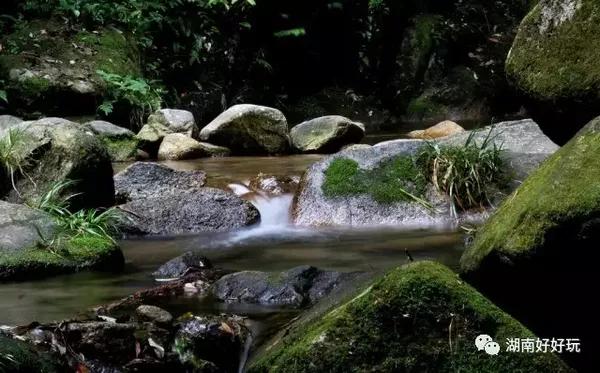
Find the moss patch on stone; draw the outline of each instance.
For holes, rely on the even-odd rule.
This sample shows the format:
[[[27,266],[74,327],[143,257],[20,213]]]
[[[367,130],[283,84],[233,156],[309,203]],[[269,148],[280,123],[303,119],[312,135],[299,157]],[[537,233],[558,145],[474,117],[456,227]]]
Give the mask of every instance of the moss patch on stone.
[[[593,0],[570,1],[568,5],[562,1],[540,1],[523,20],[506,63],[506,71],[517,86],[536,99],[551,100],[567,97],[575,99],[590,95],[596,98],[600,96],[600,38],[600,2]],[[577,8],[576,3],[582,4]]]
[[[325,196],[330,197],[356,196],[362,194],[369,194],[379,203],[389,203],[414,200],[403,191],[420,198],[424,195],[427,183],[425,178],[416,165],[412,157],[406,156],[399,156],[383,162],[373,169],[367,170],[360,169],[356,161],[345,158],[338,158],[332,161],[325,173],[325,180],[322,187]]]
[[[476,269],[485,257],[493,252],[513,260],[532,255],[545,246],[548,235],[556,229],[578,226],[589,220],[600,217],[600,169],[600,117],[585,126],[582,132],[545,161],[512,195],[507,198],[497,211],[478,232],[472,246],[466,251],[461,260],[462,270],[469,271]]]
[[[571,371],[557,356],[549,354],[529,354],[509,353],[504,351],[506,338],[533,338],[533,334],[517,321],[502,311],[470,286],[459,279],[457,275],[443,265],[433,262],[417,262],[395,269],[343,305],[333,309],[317,320],[291,329],[287,335],[272,345],[250,365],[249,372],[326,372],[371,371],[385,372],[398,371],[421,371],[454,372],[459,371],[500,372],[504,371],[537,372],[544,371],[563,372]],[[482,351],[478,351],[474,343],[476,337],[481,334],[488,334],[501,345],[502,351],[496,356],[491,356]]]
[[[99,136],[100,140],[104,143],[111,158],[112,162],[121,162],[135,160],[139,144],[139,140],[135,138],[115,138],[104,136]]]
[[[33,372],[48,373],[56,373],[65,371],[66,367],[61,366],[48,355],[34,351],[30,346],[23,342],[6,337],[0,334],[0,372],[23,373]]]
[[[60,241],[51,242],[24,250],[14,251],[0,251],[0,280],[16,280],[37,278],[55,274],[74,272],[84,269],[96,269],[109,268],[118,269],[124,262],[122,253],[117,244],[109,239],[92,235],[78,235],[73,237],[61,239]]]

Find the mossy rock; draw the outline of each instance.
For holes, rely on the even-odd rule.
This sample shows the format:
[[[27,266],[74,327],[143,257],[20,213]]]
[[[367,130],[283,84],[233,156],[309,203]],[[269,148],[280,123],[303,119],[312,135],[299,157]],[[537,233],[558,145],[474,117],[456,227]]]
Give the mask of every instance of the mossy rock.
[[[473,243],[460,259],[464,277],[497,302],[512,310],[513,314],[524,320],[538,333],[567,334],[581,338],[587,347],[570,361],[578,367],[600,362],[594,352],[599,347],[596,336],[590,325],[595,323],[596,316],[588,287],[575,284],[588,284],[597,282],[598,245],[600,237],[600,164],[598,160],[600,149],[600,117],[591,122],[574,138],[544,162],[500,207],[484,226],[479,229]],[[558,279],[555,283],[546,285],[545,279]]]
[[[30,346],[23,342],[4,336],[0,333],[0,373],[28,373],[32,372],[47,373],[57,373],[67,371],[66,367],[59,363],[58,359],[54,359],[47,353],[36,351]]]
[[[413,263],[393,270],[351,299],[315,320],[294,325],[282,339],[276,339],[250,365],[249,372],[323,372],[374,371],[381,372],[404,371],[454,372],[458,371],[483,372],[566,372],[570,370],[559,358],[551,354],[523,354],[506,352],[505,338],[535,338],[533,334],[522,325],[461,280],[451,270],[440,264],[428,261]],[[487,334],[501,345],[501,352],[494,357],[476,349],[475,338],[481,334]]]
[[[9,109],[23,116],[30,117],[38,115],[80,115],[94,113],[106,90],[105,83],[97,73],[98,69],[120,75],[141,76],[138,48],[124,34],[112,29],[100,29],[96,31],[76,30],[66,27],[64,23],[56,20],[32,20],[20,22],[16,30],[11,34],[3,36],[0,40],[5,47],[0,53],[0,79],[5,80],[8,97]]]
[[[594,117],[600,114],[600,69],[598,62],[600,55],[600,3],[595,0],[541,0],[524,19],[522,23],[506,62],[506,70],[509,77],[520,90],[524,92],[529,99],[528,107],[537,122],[555,139],[563,143]]]

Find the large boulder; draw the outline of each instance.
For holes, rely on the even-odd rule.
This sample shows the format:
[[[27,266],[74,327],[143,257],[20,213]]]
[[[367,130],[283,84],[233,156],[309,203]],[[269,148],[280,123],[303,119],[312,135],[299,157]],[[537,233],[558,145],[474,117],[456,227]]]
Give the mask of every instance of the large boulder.
[[[203,142],[197,141],[181,133],[177,133],[173,134],[169,134],[165,136],[158,150],[158,160],[182,160],[206,157],[221,157],[229,155],[230,152],[228,148],[218,146]]]
[[[223,276],[213,284],[212,293],[216,299],[229,303],[242,303],[257,304],[269,306],[282,306],[299,307],[313,304],[330,293],[344,282],[357,278],[359,273],[344,273],[322,270],[309,266],[301,266],[278,274],[255,271],[244,271]]]
[[[541,165],[501,206],[485,225],[478,230],[473,245],[466,251],[461,259],[461,267],[467,278],[500,303],[506,305],[540,332],[547,332],[549,323],[556,326],[553,334],[582,336],[589,349],[583,352],[583,360],[598,362],[597,356],[591,352],[598,348],[597,340],[589,325],[597,317],[593,311],[593,302],[586,288],[572,285],[598,282],[595,264],[600,256],[597,249],[600,238],[600,164],[598,160],[600,145],[600,117],[592,121],[570,141]],[[557,281],[550,286],[541,285],[540,278],[568,278],[569,282]],[[507,288],[515,289],[509,294],[505,293]]]
[[[137,234],[168,235],[197,233],[208,231],[224,231],[244,227],[258,222],[260,217],[257,209],[250,203],[241,199],[234,194],[217,189],[205,187],[194,192],[171,194],[167,194],[160,196],[133,200],[120,208],[130,215],[130,219],[124,223],[123,231]]]
[[[234,155],[284,154],[289,150],[289,138],[286,117],[278,110],[268,107],[246,104],[232,106],[221,114],[201,130],[200,137],[203,141],[229,148]]]
[[[23,120],[17,117],[9,115],[0,115],[0,133],[22,122],[23,122]]]
[[[17,180],[15,184],[16,190],[11,190],[10,175],[5,175],[0,182],[0,192],[10,193],[10,199],[36,200],[43,194],[55,183],[70,180],[75,182],[64,191],[65,195],[75,195],[70,199],[71,207],[75,210],[86,207],[90,208],[110,206],[114,205],[114,195],[113,172],[111,160],[103,144],[92,133],[85,131],[81,125],[59,118],[47,118],[32,122],[22,122],[10,130],[19,134],[19,145],[15,148],[19,154],[20,158],[27,159],[22,166],[24,174],[17,169],[14,174]],[[0,136],[6,136],[8,132],[4,131]]]
[[[443,265],[433,262],[418,262],[394,269],[370,286],[358,292],[333,308],[326,308],[302,318],[267,344],[250,365],[248,372],[266,372],[289,371],[301,372],[356,371],[429,371],[444,372],[467,371],[518,371],[533,372],[540,371],[567,372],[571,371],[555,354],[506,352],[507,338],[535,338],[530,331],[471,287],[458,279],[457,275]],[[490,336],[489,352],[477,350],[475,339],[482,334]]]
[[[600,41],[597,36],[600,32],[600,24],[597,20],[600,14],[600,3],[594,0],[541,0],[530,12],[522,22],[506,62],[506,70],[509,77],[528,99],[527,107],[534,118],[551,137],[562,143],[566,141],[590,120],[600,114],[600,70],[597,66],[597,62],[600,58]]]
[[[317,118],[301,123],[292,128],[290,135],[292,144],[296,150],[305,153],[332,153],[337,151],[346,145],[360,142],[365,134],[365,128],[363,124],[354,122],[347,118],[335,115],[331,115]]]
[[[169,134],[179,133],[191,138],[196,138],[198,134],[198,129],[192,113],[184,110],[166,109],[161,109],[150,115],[147,122],[138,133],[137,137],[143,147],[152,154],[156,154],[159,147],[165,136]]]
[[[416,155],[426,143],[421,140],[394,140],[378,144],[372,147],[352,147],[324,159],[312,165],[303,175],[293,206],[293,217],[296,224],[305,225],[347,225],[362,226],[387,225],[401,225],[407,228],[442,227],[455,226],[456,220],[449,212],[450,208],[449,201],[430,186],[426,187],[423,193],[433,206],[437,213],[421,204],[408,200],[381,204],[369,195],[362,193],[338,196],[327,196],[323,189],[326,178],[326,174],[333,162],[346,159],[356,162],[358,169],[374,170],[399,157],[410,157]],[[507,187],[513,188],[544,159],[558,148],[541,132],[536,124],[530,120],[525,121],[505,122],[474,132],[466,132],[438,140],[441,145],[463,146],[469,137],[481,145],[485,138],[491,138],[490,146],[503,146],[506,172],[510,177]],[[458,217],[462,220],[480,220],[483,216],[479,214],[466,213]]]
[[[115,29],[96,28],[93,32],[85,30],[75,31],[57,19],[39,20],[22,21],[12,34],[2,34],[0,43],[5,46],[11,45],[11,48],[3,48],[0,52],[0,80],[4,80],[8,98],[8,106],[10,110],[24,116],[55,115],[88,115],[96,112],[99,103],[107,92],[106,83],[97,71],[101,70],[107,73],[137,77],[141,75],[139,52],[135,45],[121,32]]]
[[[131,200],[165,196],[166,195],[174,195],[184,193],[194,192],[205,186],[206,180],[206,174],[202,171],[177,171],[166,166],[160,164],[149,162],[137,162],[115,175],[114,180],[116,194],[116,198],[119,203],[124,203]]]
[[[114,241],[88,234],[83,234],[72,236],[59,236],[61,232],[51,217],[44,213],[26,206],[0,201],[0,281],[30,280],[58,274],[75,272],[86,269],[103,269],[117,270],[123,266],[124,260],[122,253]]]
[[[128,129],[117,126],[109,122],[98,120],[84,123],[84,125],[90,128],[99,138],[104,143],[112,161],[117,162],[131,161],[136,159],[138,151],[138,141],[135,137],[134,133]]]

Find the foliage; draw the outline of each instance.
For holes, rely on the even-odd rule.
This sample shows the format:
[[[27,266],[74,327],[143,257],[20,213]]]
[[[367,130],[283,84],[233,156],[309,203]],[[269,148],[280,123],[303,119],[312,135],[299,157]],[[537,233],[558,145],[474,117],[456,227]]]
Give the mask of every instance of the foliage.
[[[154,86],[155,82],[148,82],[144,79],[130,76],[123,76],[98,70],[97,72],[107,85],[107,97],[103,103],[99,106],[98,110],[106,115],[110,114],[113,110],[114,104],[118,101],[126,101],[132,108],[130,121],[141,125],[143,120],[146,115],[160,108],[162,100],[161,95],[163,91],[161,88]]]
[[[401,201],[414,201],[429,209],[433,207],[422,198],[425,192],[426,182],[425,178],[418,169],[411,157],[401,156],[384,162],[372,170],[360,170],[357,162],[351,159],[339,158],[332,161],[329,167],[325,172],[325,181],[323,185],[323,192],[328,197],[335,197],[351,195],[369,194],[379,203],[389,203]]]
[[[6,132],[2,138],[0,138],[0,166],[10,177],[13,189],[18,193],[15,181],[17,174],[26,176],[26,170],[30,163],[28,156],[27,147],[29,137],[26,132],[20,129],[10,128]]]
[[[457,207],[463,210],[478,207],[482,207],[486,204],[490,204],[489,187],[502,181],[503,161],[501,155],[502,149],[494,143],[491,134],[491,128],[481,144],[477,144],[474,139],[475,131],[470,134],[464,146],[447,146],[432,142],[428,142],[424,148],[417,156],[417,162],[436,188],[450,197],[452,206],[451,213],[456,216]]]
[[[49,247],[54,247],[64,239],[71,239],[75,237],[92,236],[114,242],[113,236],[117,233],[117,225],[121,217],[117,209],[112,208],[102,211],[91,209],[86,209],[75,212],[69,211],[69,200],[76,196],[65,192],[76,183],[73,181],[63,181],[54,183],[41,197],[37,203],[29,203],[35,208],[49,213],[55,220],[58,226],[58,235],[49,242]]]

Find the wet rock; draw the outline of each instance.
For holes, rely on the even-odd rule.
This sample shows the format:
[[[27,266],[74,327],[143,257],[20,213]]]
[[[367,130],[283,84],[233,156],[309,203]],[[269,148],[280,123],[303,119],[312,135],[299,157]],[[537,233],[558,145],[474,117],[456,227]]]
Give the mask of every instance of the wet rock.
[[[392,270],[369,286],[358,290],[332,307],[325,307],[306,314],[267,343],[250,364],[248,372],[283,371],[292,365],[296,371],[328,372],[333,371],[406,371],[410,370],[446,372],[461,371],[495,371],[500,367],[511,367],[510,370],[568,372],[573,371],[554,354],[515,354],[503,353],[493,356],[477,350],[473,343],[478,335],[486,333],[499,343],[505,341],[508,335],[519,335],[523,338],[536,338],[530,331],[471,287],[460,280],[457,275],[443,265],[433,262],[417,262]]]
[[[113,162],[121,162],[135,160],[138,156],[138,142],[135,138],[135,134],[131,131],[125,128],[117,126],[109,122],[97,120],[85,123],[84,126],[88,127],[102,140]]]
[[[129,213],[132,218],[122,226],[123,231],[136,234],[151,234],[155,235],[166,234],[181,234],[196,233],[208,231],[224,231],[250,225],[258,222],[260,217],[258,210],[250,203],[241,199],[232,193],[217,189],[204,187],[194,192],[182,193],[133,200],[126,204],[121,206],[121,209]]]
[[[114,195],[113,172],[111,160],[104,146],[94,135],[83,130],[81,125],[59,118],[46,118],[32,122],[24,122],[13,128],[21,132],[24,139],[23,146],[18,149],[21,157],[29,159],[31,164],[27,166],[27,176],[23,176],[17,173],[16,188],[19,194],[12,190],[9,174],[0,178],[0,194],[9,193],[11,200],[36,200],[56,182],[71,180],[76,182],[64,191],[64,195],[75,195],[70,200],[72,209],[104,207],[114,205]]]
[[[150,305],[141,305],[136,309],[136,313],[140,320],[145,321],[154,322],[158,324],[167,325],[173,321],[173,317],[170,313],[159,307],[154,306]]]
[[[527,97],[526,106],[529,113],[549,136],[561,144],[566,142],[589,121],[600,114],[600,73],[598,65],[591,62],[600,59],[600,50],[597,36],[600,31],[600,25],[596,20],[600,12],[600,3],[594,0],[543,0],[538,3],[523,20],[506,61],[506,71],[509,78],[522,92]]]
[[[91,321],[87,322],[82,322],[66,323],[62,328],[66,344],[75,351],[84,355],[86,359],[108,360],[115,364],[124,364],[132,360],[136,357],[136,325],[128,323],[96,322]]]
[[[148,123],[142,127],[137,136],[144,148],[148,150],[151,154],[156,154],[159,147],[165,136],[176,133],[182,134],[190,138],[196,138],[198,134],[198,130],[192,113],[184,110],[162,109],[157,111],[148,118]]]
[[[195,316],[182,322],[176,334],[173,350],[177,353],[181,361],[201,369],[208,368],[210,372],[216,366],[229,372],[238,371],[240,361],[249,333],[239,316]]]
[[[199,142],[183,134],[178,133],[174,134],[169,134],[165,136],[158,150],[158,160],[182,160],[206,157],[221,157],[229,155],[230,150],[224,147],[217,146],[203,142]]]
[[[223,276],[212,287],[213,296],[222,301],[230,303],[248,303],[266,305],[299,307],[315,303],[320,299],[330,293],[344,282],[357,277],[359,273],[344,273],[329,271],[325,271],[309,266],[300,266],[285,272],[276,274],[254,271],[244,271]]]
[[[44,372],[45,373],[57,373],[67,371],[67,367],[55,356],[35,348],[21,341],[5,336],[0,332],[0,371],[8,373]]]
[[[0,201],[0,254],[10,251],[16,251],[28,249],[34,247],[42,242],[45,237],[51,237],[55,229],[55,225],[49,216],[39,210],[35,210],[24,205],[14,204]]]
[[[155,163],[147,162],[137,162],[115,175],[114,179],[117,201],[121,203],[133,200],[147,198],[152,198],[183,193],[195,192],[205,185],[206,181],[206,174],[202,171],[177,171],[166,166]]]
[[[465,131],[461,126],[456,123],[452,121],[446,120],[424,130],[420,130],[412,131],[408,133],[408,137],[416,139],[420,139],[429,140],[454,135]]]
[[[180,278],[190,271],[194,270],[198,271],[200,270],[212,268],[212,263],[204,256],[196,252],[186,252],[186,253],[169,261],[163,265],[156,271],[152,274],[156,278],[163,279]]]
[[[233,106],[221,114],[201,130],[200,138],[204,141],[231,149],[233,154],[240,155],[281,154],[286,153],[289,148],[289,138],[286,117],[278,110],[268,107],[246,104]]]
[[[365,129],[363,124],[351,121],[350,119],[340,116],[333,115],[316,118],[299,124],[292,128],[290,135],[294,148],[303,153],[332,153],[337,151],[346,145],[360,142],[365,134]]]
[[[259,175],[252,179],[250,181],[249,185],[250,189],[263,191],[274,195],[278,195],[290,193],[294,193],[297,189],[301,178],[297,176],[279,176],[260,173]]]
[[[433,212],[415,202],[398,202],[382,204],[375,201],[370,195],[357,195],[329,198],[324,195],[322,188],[325,178],[325,172],[333,160],[340,158],[346,158],[356,161],[361,169],[371,169],[385,161],[398,156],[415,156],[425,143],[423,140],[408,140],[402,139],[383,142],[371,147],[349,148],[312,165],[303,176],[293,206],[293,217],[296,224],[305,225],[347,225],[362,226],[385,225],[401,225],[407,228],[440,227],[449,227],[456,224],[456,219],[449,214],[450,206],[446,197],[439,194],[431,185],[426,192],[426,197],[433,205],[438,212]],[[547,157],[559,148],[544,135],[532,120],[504,122],[476,131],[472,140],[480,144],[489,136],[492,140],[490,145],[494,144],[506,150],[503,154],[507,167],[506,171],[511,178],[508,188],[514,188]],[[465,132],[438,140],[441,145],[463,146],[472,132]],[[479,221],[484,218],[486,214],[475,214],[468,213],[460,215],[459,219]]]

